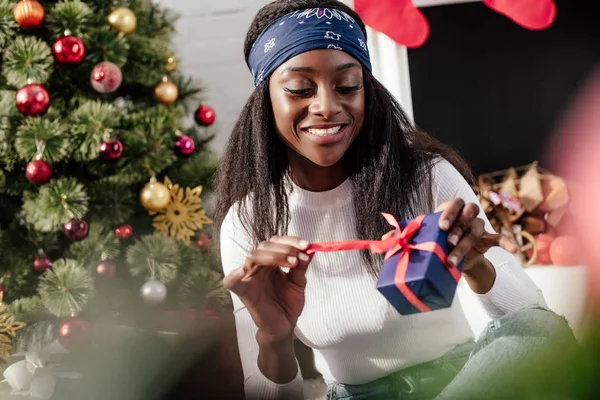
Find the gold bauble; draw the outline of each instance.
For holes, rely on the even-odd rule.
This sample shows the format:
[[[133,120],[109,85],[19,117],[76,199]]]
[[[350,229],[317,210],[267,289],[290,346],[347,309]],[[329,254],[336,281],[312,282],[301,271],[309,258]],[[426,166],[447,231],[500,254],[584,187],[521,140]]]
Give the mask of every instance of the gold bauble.
[[[135,29],[137,24],[137,20],[136,15],[128,8],[124,7],[120,7],[115,9],[109,14],[108,18],[108,22],[110,26],[119,31],[126,34],[132,33]]]
[[[174,71],[177,67],[177,63],[176,58],[172,55],[171,55],[167,57],[165,63],[165,67],[166,71],[170,72]]]
[[[14,20],[23,28],[31,28],[39,26],[43,22],[44,14],[44,8],[38,1],[34,0],[23,0],[16,4],[13,10]]]
[[[140,194],[140,201],[143,207],[149,211],[159,211],[165,208],[170,202],[170,190],[163,184],[157,181],[153,180],[145,185]]]
[[[172,104],[177,100],[178,96],[178,90],[177,86],[173,83],[169,81],[162,81],[155,87],[154,91],[154,95],[157,101],[163,104]]]

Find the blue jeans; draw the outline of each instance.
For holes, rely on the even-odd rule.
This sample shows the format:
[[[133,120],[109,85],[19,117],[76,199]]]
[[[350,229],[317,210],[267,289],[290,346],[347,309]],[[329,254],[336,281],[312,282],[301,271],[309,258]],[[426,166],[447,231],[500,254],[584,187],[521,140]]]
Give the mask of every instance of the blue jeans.
[[[532,382],[528,374],[535,369],[536,362],[541,362],[539,357],[550,353],[575,351],[578,346],[573,334],[566,321],[561,317],[550,311],[536,307],[532,307],[513,312],[490,322],[476,343],[471,342],[460,345],[438,359],[401,370],[381,379],[361,385],[351,385],[327,381],[327,400],[418,400],[479,399],[502,398],[511,399],[518,398],[524,387]]]

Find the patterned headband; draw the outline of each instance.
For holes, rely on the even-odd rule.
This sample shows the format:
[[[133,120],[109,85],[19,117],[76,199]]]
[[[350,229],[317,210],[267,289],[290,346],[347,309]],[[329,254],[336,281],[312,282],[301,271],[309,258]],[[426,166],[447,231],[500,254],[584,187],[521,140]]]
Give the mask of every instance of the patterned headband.
[[[252,73],[256,87],[284,62],[299,54],[316,49],[334,49],[343,51],[354,57],[366,68],[371,71],[371,64],[365,36],[355,20],[342,11],[328,8],[313,8],[293,12],[276,20],[265,29],[254,43],[249,56],[248,63]]]

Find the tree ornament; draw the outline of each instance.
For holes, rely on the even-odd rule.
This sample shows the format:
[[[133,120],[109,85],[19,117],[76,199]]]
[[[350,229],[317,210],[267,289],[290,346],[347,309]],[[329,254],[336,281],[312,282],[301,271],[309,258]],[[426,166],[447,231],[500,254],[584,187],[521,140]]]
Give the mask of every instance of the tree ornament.
[[[163,209],[148,213],[154,217],[153,224],[156,233],[167,236],[171,236],[184,241],[188,246],[196,231],[202,229],[204,225],[213,222],[206,215],[205,211],[202,207],[201,192],[202,194],[202,186],[198,186],[194,188],[184,188],[172,183],[168,177],[165,177],[165,185],[170,188],[170,202]]]
[[[12,346],[13,340],[17,335],[17,331],[23,329],[26,323],[15,321],[15,317],[10,313],[7,306],[3,304],[4,286],[0,285],[0,360],[7,362],[9,361],[12,353]]]
[[[187,135],[180,134],[175,144],[176,151],[181,155],[187,156],[193,153],[195,149],[195,144],[194,139]]]
[[[550,257],[553,264],[559,266],[576,266],[581,264],[581,258],[582,250],[576,238],[569,236],[559,236],[553,240],[550,246]]]
[[[195,245],[199,248],[205,251],[209,250],[211,246],[211,239],[209,235],[204,231],[201,231],[198,235]]]
[[[156,178],[152,178],[149,183],[146,184],[142,190],[140,196],[140,201],[143,207],[152,212],[163,210],[170,203],[170,193],[168,187],[157,181]]]
[[[50,97],[48,92],[42,85],[32,83],[24,86],[17,91],[16,98],[16,106],[23,115],[30,116],[36,116],[45,113],[50,105]]]
[[[128,239],[132,236],[133,232],[132,226],[129,224],[124,224],[114,229],[115,234],[119,239],[124,240]]]
[[[137,23],[137,19],[135,14],[129,8],[123,7],[118,7],[111,12],[108,17],[108,22],[111,27],[125,34],[131,33],[135,30]]]
[[[91,325],[86,321],[82,319],[73,317],[62,323],[59,329],[59,341],[64,347],[68,349],[75,345],[76,346],[86,342],[90,339],[91,329]]]
[[[101,158],[105,160],[109,160],[111,161],[116,160],[120,158],[123,152],[123,145],[119,140],[115,138],[111,138],[101,143],[99,153]]]
[[[56,40],[52,46],[52,51],[57,62],[62,65],[69,66],[75,66],[81,63],[85,54],[85,47],[83,42],[79,37],[72,35],[66,35]]]
[[[166,60],[165,65],[165,67],[166,71],[170,72],[174,71],[177,67],[177,63],[176,59],[174,55],[169,55]]]
[[[156,100],[162,104],[172,104],[177,100],[178,96],[178,89],[176,85],[168,80],[168,77],[164,76],[161,81],[154,89],[154,95]]]
[[[88,223],[84,220],[74,219],[64,224],[63,229],[64,233],[68,239],[73,241],[80,240],[84,239],[88,233]]]
[[[23,28],[31,28],[39,26],[43,22],[44,16],[44,8],[38,1],[34,0],[23,0],[16,4],[13,11],[15,21]]]
[[[46,271],[47,269],[51,267],[52,263],[52,262],[49,257],[43,254],[40,254],[40,255],[36,257],[33,263],[34,270],[38,273],[42,273]]]
[[[52,173],[52,170],[49,164],[43,160],[37,159],[33,160],[27,164],[25,173],[27,178],[30,183],[38,185],[45,183],[48,181]]]
[[[196,122],[199,126],[209,126],[213,124],[216,116],[214,110],[209,106],[203,104],[194,112],[194,118]]]
[[[115,277],[116,276],[117,268],[115,263],[111,260],[104,260],[96,266],[96,271],[97,275],[102,277],[111,279]]]
[[[115,64],[108,61],[97,64],[92,71],[90,77],[90,81],[93,88],[100,93],[111,93],[117,90],[120,86],[122,82],[122,73],[120,68]]]
[[[162,303],[166,299],[167,293],[167,289],[165,285],[161,282],[156,280],[151,280],[143,284],[140,290],[141,297],[147,304],[155,306]]]

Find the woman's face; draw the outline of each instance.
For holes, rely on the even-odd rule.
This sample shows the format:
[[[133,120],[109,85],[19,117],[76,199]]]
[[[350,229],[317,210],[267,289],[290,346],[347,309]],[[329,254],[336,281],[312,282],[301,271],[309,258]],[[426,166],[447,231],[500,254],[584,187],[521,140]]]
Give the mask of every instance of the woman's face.
[[[356,59],[342,51],[330,49],[307,51],[292,58],[275,70],[270,79],[270,97],[278,134],[288,147],[318,166],[327,167],[334,165],[342,158],[361,128],[364,118],[364,95],[362,67]]]

